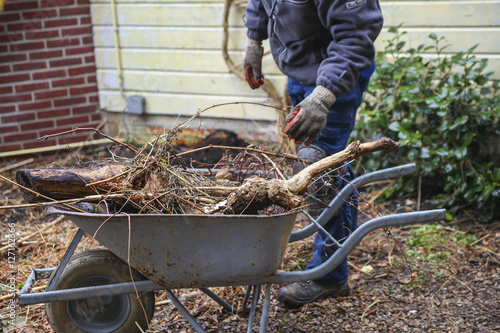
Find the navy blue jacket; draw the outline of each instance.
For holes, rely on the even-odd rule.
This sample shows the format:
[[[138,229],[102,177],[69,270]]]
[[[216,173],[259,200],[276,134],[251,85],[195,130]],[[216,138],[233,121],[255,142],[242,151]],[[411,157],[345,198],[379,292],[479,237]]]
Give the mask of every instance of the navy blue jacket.
[[[269,38],[271,49],[275,62],[283,73],[305,85],[321,85],[332,91],[337,98],[353,88],[363,69],[370,68],[374,61],[375,53],[373,42],[378,35],[383,25],[383,17],[377,0],[250,0],[246,8],[245,23],[248,29],[247,37],[257,40],[263,40]]]

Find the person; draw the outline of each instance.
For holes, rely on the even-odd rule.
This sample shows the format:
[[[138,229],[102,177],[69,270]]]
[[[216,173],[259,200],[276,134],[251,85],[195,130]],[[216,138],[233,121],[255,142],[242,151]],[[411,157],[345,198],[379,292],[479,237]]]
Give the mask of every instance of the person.
[[[256,89],[265,83],[261,67],[263,52],[262,41],[268,38],[273,57],[280,70],[288,76],[287,91],[295,108],[286,117],[287,125],[284,132],[299,145],[297,154],[303,161],[312,162],[343,150],[346,146],[355,123],[356,113],[375,67],[375,53],[374,42],[383,27],[383,17],[377,0],[329,0],[250,0],[245,10],[245,22],[248,40],[244,63],[245,77],[251,88]],[[324,297],[349,295],[347,259],[338,267],[318,280],[292,284],[281,288],[278,293],[278,301],[294,308]],[[324,227],[336,240],[344,240],[357,226],[357,199],[354,194]],[[335,181],[326,180],[309,188],[309,192],[315,192],[317,199],[331,199],[331,194],[355,176],[350,166],[345,165]],[[326,235],[319,231],[315,237],[313,256],[306,269],[314,268],[324,262],[336,249]],[[293,165],[294,172],[298,172],[304,165],[297,162]]]

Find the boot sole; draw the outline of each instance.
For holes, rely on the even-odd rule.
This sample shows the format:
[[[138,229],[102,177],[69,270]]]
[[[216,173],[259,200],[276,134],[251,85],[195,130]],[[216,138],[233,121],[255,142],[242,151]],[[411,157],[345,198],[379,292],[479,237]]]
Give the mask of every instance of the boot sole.
[[[315,297],[306,299],[296,299],[290,298],[282,294],[278,294],[277,298],[278,302],[279,302],[291,308],[297,308],[320,299],[338,296],[344,297],[350,295],[350,289],[346,289],[344,290],[340,290],[339,292],[335,291],[328,291],[321,294]]]

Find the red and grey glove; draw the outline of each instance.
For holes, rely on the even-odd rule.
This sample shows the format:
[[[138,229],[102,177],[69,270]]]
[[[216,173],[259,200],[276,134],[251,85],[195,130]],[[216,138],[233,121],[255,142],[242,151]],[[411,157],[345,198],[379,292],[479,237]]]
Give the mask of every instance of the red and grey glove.
[[[288,124],[284,131],[284,133],[288,135],[288,137],[295,140],[295,143],[299,144],[303,142],[307,145],[311,144],[319,135],[325,126],[329,109],[332,106],[336,99],[335,95],[329,90],[322,86],[317,86],[310,95],[297,105],[293,111],[285,118]]]
[[[247,81],[252,89],[258,88],[264,84],[264,79],[261,71],[262,63],[263,49],[262,45],[262,41],[256,40],[249,38],[244,63],[245,76]]]

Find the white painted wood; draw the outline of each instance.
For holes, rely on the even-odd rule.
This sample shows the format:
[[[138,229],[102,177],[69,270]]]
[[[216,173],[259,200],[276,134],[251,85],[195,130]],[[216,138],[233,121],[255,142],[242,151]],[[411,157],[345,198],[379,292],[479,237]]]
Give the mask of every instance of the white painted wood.
[[[216,106],[203,114],[206,117],[231,118],[253,120],[277,120],[276,112],[275,108],[263,106],[269,104],[268,98],[238,98],[221,96],[205,95],[178,94],[138,92],[129,91],[130,95],[139,94],[145,97],[146,101],[146,112],[153,115],[170,114],[176,114],[186,116],[193,115],[200,110],[214,106]],[[119,91],[111,91],[100,89],[99,93],[100,99],[100,105],[103,109],[121,112],[125,110],[126,106],[126,102],[121,95]],[[222,106],[217,106],[222,103],[231,103],[233,104]],[[258,103],[263,105],[247,104],[244,102]]]
[[[139,2],[135,0],[117,0],[120,52],[123,71],[123,83],[126,95],[138,94],[146,97],[146,109],[149,114],[193,115],[197,110],[219,103],[240,101],[267,102],[264,90],[251,90],[246,83],[230,72],[222,56],[222,17],[225,0],[148,0]],[[485,0],[447,0],[441,1],[385,0],[380,2],[385,18],[384,29],[375,45],[379,51],[383,49],[385,40],[392,37],[386,29],[403,24],[402,30],[409,32],[403,38],[409,47],[433,43],[427,36],[432,32],[445,38],[444,44],[452,44],[445,52],[453,53],[464,51],[478,43],[477,58],[489,58],[488,70],[495,71],[495,78],[500,80],[500,0],[491,1]],[[119,91],[115,59],[114,41],[110,0],[91,0],[91,7],[101,107],[111,111],[121,112],[125,107],[125,103]],[[216,108],[208,112],[206,117],[261,120],[270,121],[276,119],[276,112],[272,109],[243,104]],[[229,49],[232,60],[241,66],[246,45],[246,31],[242,18],[244,7],[231,7]],[[270,54],[263,57],[263,72],[275,85],[281,95],[285,89],[286,79],[277,68]],[[268,42],[263,45],[269,51]],[[427,56],[433,57],[432,49]]]

